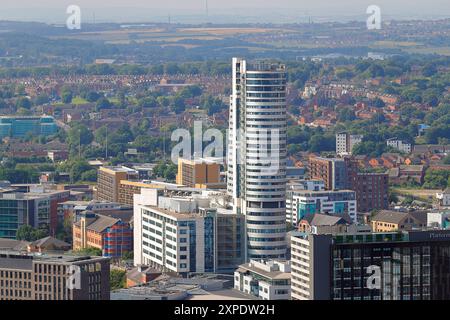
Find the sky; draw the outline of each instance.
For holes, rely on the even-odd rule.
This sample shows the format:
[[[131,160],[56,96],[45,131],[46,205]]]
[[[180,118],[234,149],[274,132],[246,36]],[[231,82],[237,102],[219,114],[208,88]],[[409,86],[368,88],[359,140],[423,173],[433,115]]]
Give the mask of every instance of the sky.
[[[363,20],[367,16],[365,12],[369,5],[379,5],[382,15],[389,19],[428,18],[450,18],[450,0],[269,0],[157,0],[14,0],[0,0],[0,20],[15,20],[38,21],[56,23],[62,23],[67,19],[66,8],[70,5],[78,5],[82,11],[82,19],[88,21],[95,18],[97,22],[154,22],[166,21],[169,15],[174,22],[259,22],[302,22],[310,16],[322,20],[330,21]],[[206,1],[208,1],[208,10],[206,10]]]

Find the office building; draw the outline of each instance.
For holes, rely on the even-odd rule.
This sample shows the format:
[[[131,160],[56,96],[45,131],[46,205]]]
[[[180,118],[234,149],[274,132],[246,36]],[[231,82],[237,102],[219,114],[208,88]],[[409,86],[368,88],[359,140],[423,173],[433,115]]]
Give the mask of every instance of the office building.
[[[295,300],[450,300],[450,230],[437,230],[435,231],[418,231],[382,233],[330,234],[312,234],[297,232],[291,234],[291,297]]]
[[[263,261],[251,260],[250,262],[239,266],[239,267],[234,273],[234,288],[245,293],[259,298],[263,300],[290,300],[291,283],[290,266],[290,261],[285,261],[271,260]]]
[[[357,144],[362,142],[363,136],[364,135],[353,135],[346,132],[336,133],[336,151],[337,155],[343,156],[344,155],[351,155],[353,150],[353,147]]]
[[[96,199],[105,201],[114,202],[118,202],[119,198],[119,189],[120,181],[125,180],[137,180],[139,176],[138,172],[136,170],[121,166],[122,167],[100,167],[98,171]]]
[[[286,211],[286,221],[295,226],[306,216],[319,213],[329,215],[348,216],[355,224],[357,220],[357,207],[356,194],[353,190],[320,191],[298,190],[288,191],[289,210]]]
[[[325,190],[325,185],[323,180],[292,180],[287,184],[286,201],[286,221],[292,225],[296,225],[297,218],[292,215],[293,210],[294,210],[292,206],[294,202],[293,200],[294,190],[301,190],[320,191]]]
[[[235,212],[246,215],[247,247],[247,260],[274,259],[284,258],[286,254],[286,227],[285,223],[286,197],[286,85],[287,73],[284,65],[266,63],[262,62],[253,64],[241,59],[233,58],[232,67],[232,92],[230,102],[229,132],[227,162],[228,167],[227,186],[228,192],[232,199]]]
[[[110,267],[108,258],[83,256],[75,257],[61,255],[33,254],[18,253],[2,251],[0,255],[0,300],[110,300],[110,286],[109,281]]]
[[[85,211],[81,216],[80,220],[74,223],[73,224],[73,250],[78,250],[93,247],[101,250],[103,256],[111,258],[120,258],[126,253],[133,251],[133,231],[129,223],[120,219],[93,213],[94,212]]]
[[[142,189],[164,189],[167,187],[162,184],[156,184],[149,181],[137,181],[121,180],[119,184],[118,201],[119,203],[132,206],[135,193],[136,194],[140,194]]]
[[[17,231],[22,225],[29,225],[35,228],[45,229],[49,231],[50,235],[55,235],[57,226],[57,205],[69,199],[70,191],[46,191],[44,192],[14,193],[6,193],[0,194],[0,238],[4,238],[15,239]]]
[[[13,138],[23,138],[28,135],[37,136],[41,135],[44,136],[56,134],[58,129],[53,117],[48,116],[36,117],[31,117],[27,116],[19,117],[2,116],[0,119],[0,138],[10,137]]]
[[[205,159],[198,159],[190,160],[179,158],[178,163],[178,172],[176,176],[176,182],[177,184],[189,187],[195,187],[196,185],[211,184],[215,184],[220,183],[220,164],[213,160]]]
[[[206,195],[176,196],[165,196],[164,191],[155,189],[143,189],[141,195],[135,195],[134,214],[134,264],[149,266],[164,271],[185,274],[191,272],[231,272],[240,264],[244,262],[245,254],[245,216],[234,214],[233,211],[221,207],[217,200],[223,198],[224,194],[206,192]]]
[[[83,212],[88,211],[105,215],[121,215],[122,212],[124,216],[132,215],[132,207],[113,202],[93,200],[88,201],[66,201],[58,204],[58,220],[60,223],[69,222],[77,222]]]

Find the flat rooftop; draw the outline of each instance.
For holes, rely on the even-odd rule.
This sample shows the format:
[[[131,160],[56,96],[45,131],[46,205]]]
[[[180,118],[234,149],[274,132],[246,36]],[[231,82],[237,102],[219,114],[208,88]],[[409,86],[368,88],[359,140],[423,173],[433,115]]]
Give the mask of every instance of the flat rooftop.
[[[270,272],[259,268],[254,265],[255,264],[249,263],[245,263],[247,264],[240,265],[237,270],[238,271],[243,272],[248,271],[262,276],[272,280],[289,280],[292,278],[291,277],[290,273],[279,271],[270,271]]]
[[[2,250],[0,253],[0,269],[8,269],[27,270],[31,270],[33,261],[38,261],[42,263],[63,264],[76,264],[79,262],[96,262],[101,261],[108,260],[108,258],[93,256],[76,256],[72,255],[56,254],[27,253],[20,253],[12,251]]]

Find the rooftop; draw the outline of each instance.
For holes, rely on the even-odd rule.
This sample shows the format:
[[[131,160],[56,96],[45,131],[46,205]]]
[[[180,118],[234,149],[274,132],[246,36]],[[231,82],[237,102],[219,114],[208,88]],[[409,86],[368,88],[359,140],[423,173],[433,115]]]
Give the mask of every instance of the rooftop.
[[[251,261],[251,262],[240,265],[237,270],[239,272],[245,272],[250,271],[248,272],[254,273],[269,279],[272,280],[290,280],[291,276],[289,272],[284,272],[276,269],[271,271],[267,271],[270,269],[264,268],[264,269],[260,267],[260,263],[259,263],[255,261]]]
[[[10,269],[27,270],[31,270],[33,261],[37,261],[41,263],[62,264],[69,265],[73,264],[77,264],[85,262],[98,262],[108,260],[110,259],[102,257],[86,256],[77,256],[60,254],[60,255],[55,254],[29,253],[21,253],[3,250],[4,251],[0,251],[0,269]]]

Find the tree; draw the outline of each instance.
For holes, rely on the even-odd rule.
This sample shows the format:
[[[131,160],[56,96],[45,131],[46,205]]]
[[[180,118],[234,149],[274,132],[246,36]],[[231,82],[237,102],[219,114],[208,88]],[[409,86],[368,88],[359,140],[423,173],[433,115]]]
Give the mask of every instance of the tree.
[[[177,114],[179,114],[185,111],[186,108],[184,100],[182,97],[176,96],[178,97],[173,98],[173,105],[172,110]]]
[[[436,189],[442,189],[446,188],[448,184],[448,180],[450,177],[450,170],[436,170],[428,169],[425,175],[423,188]]]
[[[158,106],[157,100],[152,96],[149,96],[139,100],[138,105],[143,108],[153,108]]]
[[[88,163],[86,160],[78,158],[73,158],[71,159],[66,161],[60,164],[57,169],[57,172],[68,172],[70,176],[72,182],[77,182],[81,180],[82,180],[82,174],[88,172],[93,169]]]
[[[355,120],[356,118],[354,111],[350,108],[346,107],[339,110],[338,113],[337,117],[338,121],[342,122],[351,121]]]
[[[160,107],[166,107],[170,105],[170,100],[165,96],[160,96],[157,98],[157,102]]]
[[[373,106],[374,106],[378,108],[384,108],[385,106],[385,105],[384,101],[377,97],[378,98],[375,98],[372,102]]]
[[[122,254],[122,260],[133,260],[134,256],[134,255],[133,251],[129,251]]]
[[[389,192],[389,203],[397,203],[399,202],[399,198],[398,198],[397,194],[391,192],[390,194]]]
[[[316,134],[311,137],[309,141],[310,147],[310,151],[313,152],[331,151],[335,150],[335,136],[331,136],[319,135]]]
[[[102,256],[102,250],[98,248],[91,247],[87,247],[74,251],[73,253],[76,255],[96,256]]]
[[[81,174],[81,181],[96,182],[97,180],[97,170],[93,169],[91,170],[86,171]]]
[[[110,272],[110,289],[112,290],[116,290],[127,287],[126,286],[126,271],[117,269],[112,269]]]
[[[177,170],[177,166],[175,164],[162,162],[160,163],[154,167],[153,172],[155,176],[164,178],[169,181],[173,181],[175,179]]]
[[[106,98],[105,97],[98,99],[98,100],[96,104],[96,110],[98,111],[104,109],[108,109],[112,107],[114,105]]]
[[[17,100],[16,104],[16,108],[18,109],[22,108],[26,109],[30,109],[32,107],[32,103],[30,99],[26,97],[21,97]]]
[[[207,110],[208,115],[212,115],[216,113],[221,111],[225,106],[221,99],[217,98],[213,98],[211,95],[207,95],[201,100],[203,100],[202,107],[203,109]]]
[[[99,100],[102,96],[102,95],[97,92],[93,91],[91,91],[86,94],[85,99],[90,102],[95,102]]]
[[[72,102],[73,98],[73,93],[71,91],[67,90],[61,92],[61,99],[63,103],[68,104]]]
[[[447,155],[443,160],[443,164],[450,165],[450,155]]]
[[[77,147],[81,142],[81,145],[86,145],[90,144],[93,140],[93,135],[91,131],[84,125],[80,124],[75,124],[68,132],[68,143],[73,147]]]
[[[433,63],[429,63],[425,65],[422,70],[422,74],[427,77],[430,77],[436,74],[438,71],[435,64]]]
[[[90,168],[91,168],[88,163],[84,160],[79,159],[81,160],[74,160],[72,163],[71,170],[70,168],[69,174],[72,182],[85,181],[82,176],[82,175],[87,173],[87,172],[91,171]],[[88,175],[87,177],[92,177],[92,175]]]
[[[17,231],[16,235],[16,239],[18,240],[29,241],[35,241],[39,239],[41,239],[49,235],[49,234],[48,230],[44,229],[36,229],[29,225],[22,225]]]
[[[46,104],[50,102],[50,97],[49,99],[48,95],[44,94],[41,94],[37,96],[35,100],[35,104],[38,105],[42,105]]]

